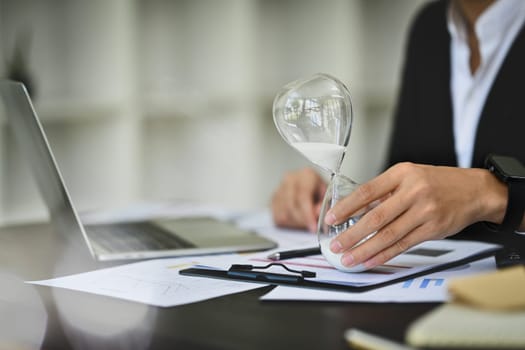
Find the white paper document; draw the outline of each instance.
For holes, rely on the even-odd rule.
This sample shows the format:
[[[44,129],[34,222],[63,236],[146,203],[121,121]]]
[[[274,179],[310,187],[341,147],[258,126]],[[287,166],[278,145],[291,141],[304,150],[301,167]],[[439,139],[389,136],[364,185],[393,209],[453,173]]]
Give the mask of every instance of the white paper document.
[[[226,256],[194,257],[151,260],[62,277],[47,280],[27,282],[34,284],[69,289],[128,300],[163,307],[168,307],[196,302],[220,296],[259,288],[260,285],[249,284],[241,282],[190,277],[179,275],[180,270],[196,264],[214,264],[233,263],[243,259],[238,255],[232,254]]]
[[[447,290],[447,285],[450,280],[457,277],[483,273],[496,270],[495,259],[491,257],[454,268],[412,279],[388,286],[361,293],[354,293],[303,288],[279,286],[274,289],[260,298],[262,300],[278,300],[282,301],[291,300],[314,301],[355,302],[442,302],[450,300],[450,296]]]

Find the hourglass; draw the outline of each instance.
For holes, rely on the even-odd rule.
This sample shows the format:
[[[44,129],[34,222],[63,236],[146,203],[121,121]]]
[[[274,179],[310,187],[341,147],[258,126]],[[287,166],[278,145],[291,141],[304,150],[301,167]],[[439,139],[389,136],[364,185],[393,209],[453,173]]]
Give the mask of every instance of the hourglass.
[[[366,208],[340,224],[334,225],[328,225],[324,223],[325,215],[330,208],[357,188],[358,184],[340,173],[340,168],[345,155],[351,131],[353,114],[350,94],[346,86],[336,78],[326,74],[317,74],[309,78],[295,81],[284,86],[274,99],[273,108],[273,114],[274,122],[280,134],[286,142],[298,151],[321,170],[330,174],[331,178],[321,206],[321,211],[318,223],[318,238],[322,254],[329,263],[341,271],[350,272],[359,272],[366,269],[362,264],[349,268],[342,265],[341,260],[342,254],[335,254],[328,248],[332,239],[356,223],[370,208]],[[376,233],[372,233],[356,244],[361,244]]]

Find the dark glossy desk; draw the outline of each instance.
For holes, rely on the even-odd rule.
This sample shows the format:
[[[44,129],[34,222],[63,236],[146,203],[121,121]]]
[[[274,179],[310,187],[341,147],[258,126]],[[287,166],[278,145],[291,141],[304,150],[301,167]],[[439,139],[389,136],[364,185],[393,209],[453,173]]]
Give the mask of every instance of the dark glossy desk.
[[[262,302],[257,299],[273,287],[264,287],[248,292],[225,296],[198,303],[170,308],[158,308],[121,300],[78,292],[24,284],[20,282],[19,288],[34,288],[42,301],[48,317],[43,348],[49,349],[66,348],[95,349],[131,349],[160,348],[185,349],[349,349],[343,339],[343,331],[353,326],[395,340],[402,341],[407,326],[412,320],[433,308],[437,304],[389,304],[305,302]],[[54,275],[75,273],[111,266],[110,264],[96,262],[91,259],[83,242],[77,240],[67,243],[47,225],[34,224],[0,228],[0,265],[3,271],[17,276],[22,280],[48,279]],[[145,317],[132,327],[116,333],[100,331],[129,321],[137,312]],[[93,334],[81,326],[88,324],[98,329],[99,333]],[[57,307],[57,298],[69,301],[66,307]],[[72,311],[77,307],[83,311]],[[63,315],[71,310],[71,314]]]

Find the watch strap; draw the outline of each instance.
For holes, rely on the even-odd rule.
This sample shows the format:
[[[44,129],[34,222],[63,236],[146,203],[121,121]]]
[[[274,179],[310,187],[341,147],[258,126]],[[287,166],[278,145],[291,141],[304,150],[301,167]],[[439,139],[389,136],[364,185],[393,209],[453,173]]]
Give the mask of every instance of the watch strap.
[[[514,232],[518,229],[522,221],[525,210],[525,182],[520,182],[510,181],[507,182],[508,190],[508,197],[507,206],[503,221],[499,227],[499,231]]]

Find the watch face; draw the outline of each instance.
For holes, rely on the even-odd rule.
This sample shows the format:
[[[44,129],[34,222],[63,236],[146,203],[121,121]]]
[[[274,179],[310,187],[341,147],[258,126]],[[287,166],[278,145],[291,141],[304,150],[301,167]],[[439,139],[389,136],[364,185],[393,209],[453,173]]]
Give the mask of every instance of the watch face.
[[[493,155],[488,158],[488,166],[489,170],[493,172],[499,176],[505,181],[525,181],[525,167],[516,159],[512,157]]]

